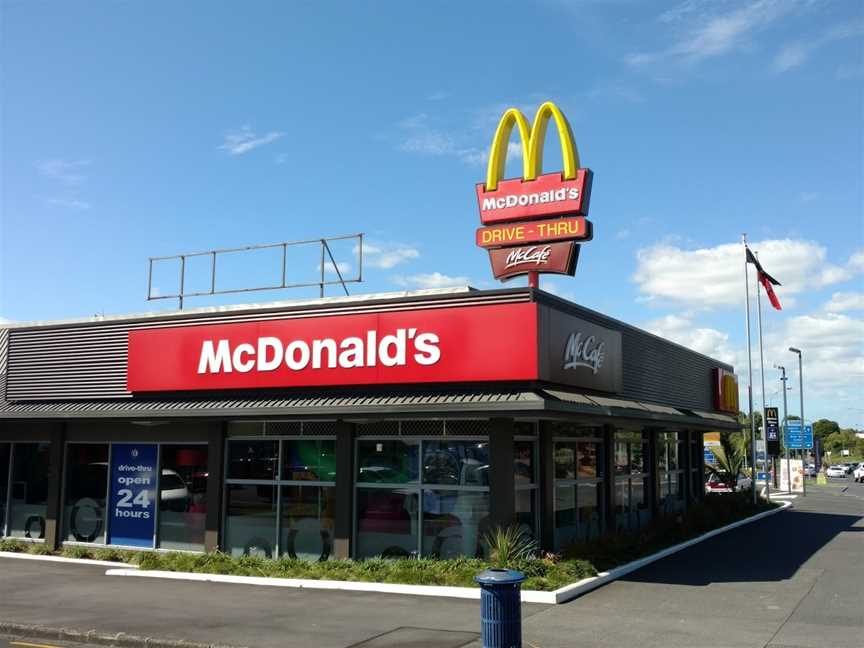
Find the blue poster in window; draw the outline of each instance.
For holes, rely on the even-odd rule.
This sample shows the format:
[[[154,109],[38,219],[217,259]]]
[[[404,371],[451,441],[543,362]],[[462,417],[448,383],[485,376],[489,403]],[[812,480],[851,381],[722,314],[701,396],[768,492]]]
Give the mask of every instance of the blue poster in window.
[[[109,501],[109,544],[150,548],[154,547],[154,537],[156,506],[157,470],[158,453],[156,444],[112,444]]]

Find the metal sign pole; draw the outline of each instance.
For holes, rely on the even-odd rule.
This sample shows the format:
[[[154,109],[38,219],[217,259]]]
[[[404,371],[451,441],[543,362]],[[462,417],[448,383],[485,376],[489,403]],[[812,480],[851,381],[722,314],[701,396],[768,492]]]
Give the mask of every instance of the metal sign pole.
[[[760,371],[762,394],[762,413],[763,417],[762,434],[763,441],[765,445],[765,461],[764,466],[766,473],[766,496],[770,501],[770,483],[769,454],[768,449],[765,387],[764,366],[763,340],[762,331],[761,294],[759,283],[759,276],[756,272],[756,287],[757,304],[760,364]],[[756,256],[758,260],[758,252]]]
[[[786,391],[786,382],[787,380],[785,367],[781,366],[778,368],[782,371],[781,382],[781,387],[783,394],[783,408],[784,412],[783,417],[784,443],[785,457],[787,472],[787,481],[788,493],[792,494],[791,477],[791,466],[789,450],[789,441],[787,429],[788,421],[787,396]]]
[[[751,434],[751,466],[752,478],[751,482],[752,490],[752,499],[755,507],[757,500],[755,481],[756,473],[756,441],[755,422],[753,413],[752,366],[750,323],[749,286],[749,279],[748,264],[746,254],[746,234],[742,234],[742,242],[745,247],[745,285],[746,333],[748,352],[748,389],[749,411]]]

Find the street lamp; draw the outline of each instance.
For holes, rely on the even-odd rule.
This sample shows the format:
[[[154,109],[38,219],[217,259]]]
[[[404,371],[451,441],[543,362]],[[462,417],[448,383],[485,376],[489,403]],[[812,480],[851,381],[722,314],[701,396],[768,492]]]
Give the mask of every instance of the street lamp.
[[[804,430],[805,426],[804,413],[803,384],[803,366],[802,353],[800,349],[793,347],[789,347],[789,351],[797,355],[798,356],[799,370],[799,386],[800,408],[801,433],[802,443],[802,495],[806,497],[806,478],[804,474]]]
[[[790,460],[788,442],[788,434],[786,430],[787,422],[787,406],[786,383],[787,379],[786,374],[786,367],[774,364],[775,368],[781,370],[782,374],[781,379],[781,389],[783,393],[783,420],[784,442],[784,447],[786,464],[788,493],[791,494],[792,492]]]

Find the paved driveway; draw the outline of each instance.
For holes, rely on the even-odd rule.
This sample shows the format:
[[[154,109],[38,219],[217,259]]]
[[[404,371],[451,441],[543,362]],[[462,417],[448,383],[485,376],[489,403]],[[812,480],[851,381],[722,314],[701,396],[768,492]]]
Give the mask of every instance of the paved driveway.
[[[864,634],[864,487],[858,490],[850,488],[812,487],[806,499],[796,498],[794,509],[730,532],[659,562],[563,606],[523,606],[525,645],[537,648],[592,647],[763,647],[862,646]],[[0,620],[258,647],[345,647],[359,644],[365,648],[478,646],[479,607],[476,601],[369,594],[310,591],[109,577],[99,568],[7,559],[0,561]]]

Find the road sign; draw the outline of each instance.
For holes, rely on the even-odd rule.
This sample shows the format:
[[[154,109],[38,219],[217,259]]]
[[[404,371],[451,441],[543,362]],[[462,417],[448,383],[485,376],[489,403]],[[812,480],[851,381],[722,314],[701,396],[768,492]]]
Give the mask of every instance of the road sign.
[[[813,449],[813,434],[812,425],[808,424],[804,426],[803,435],[800,421],[789,421],[785,427],[785,431],[784,438],[787,448],[794,449]]]
[[[712,465],[716,463],[716,458],[713,452],[710,449],[706,448],[704,450],[704,460],[706,464],[712,464]]]

